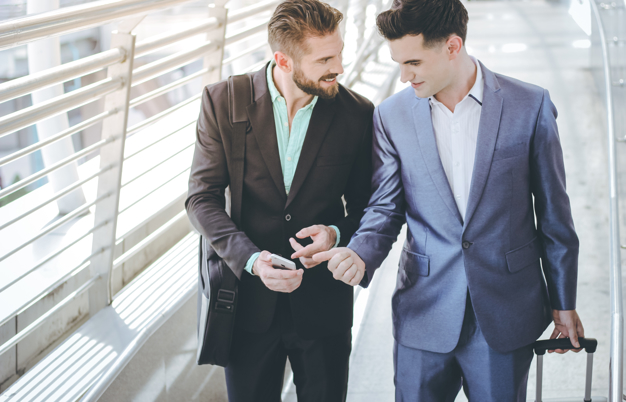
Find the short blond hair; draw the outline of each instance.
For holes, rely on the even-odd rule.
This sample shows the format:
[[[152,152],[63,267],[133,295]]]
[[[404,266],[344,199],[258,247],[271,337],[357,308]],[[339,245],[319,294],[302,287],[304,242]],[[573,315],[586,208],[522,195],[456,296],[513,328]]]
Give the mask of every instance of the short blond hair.
[[[322,37],[335,32],[343,18],[343,14],[338,10],[318,0],[286,0],[278,5],[268,25],[268,42],[273,52],[280,51],[297,60],[309,51],[305,44],[306,37]]]

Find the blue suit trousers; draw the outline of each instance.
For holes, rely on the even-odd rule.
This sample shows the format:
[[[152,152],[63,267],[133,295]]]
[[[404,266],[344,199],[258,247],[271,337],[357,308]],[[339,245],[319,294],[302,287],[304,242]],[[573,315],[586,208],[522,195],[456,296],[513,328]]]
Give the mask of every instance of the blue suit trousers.
[[[395,370],[396,402],[453,402],[462,387],[470,402],[525,402],[528,374],[533,357],[532,344],[519,348],[507,353],[500,353],[489,347],[478,325],[468,293],[466,312],[459,341],[456,347],[449,353],[439,353],[420,350],[404,346],[395,341],[394,348],[394,366]]]

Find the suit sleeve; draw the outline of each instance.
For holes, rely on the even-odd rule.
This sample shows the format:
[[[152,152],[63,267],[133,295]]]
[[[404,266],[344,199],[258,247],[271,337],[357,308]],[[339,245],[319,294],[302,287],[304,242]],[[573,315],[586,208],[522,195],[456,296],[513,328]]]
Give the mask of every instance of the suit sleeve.
[[[336,245],[341,247],[346,246],[351,238],[358,228],[361,219],[367,206],[371,193],[370,187],[372,171],[372,125],[371,120],[373,105],[370,104],[371,108],[367,111],[367,119],[371,122],[366,127],[359,144],[355,163],[353,164],[347,186],[344,192],[345,205],[347,214],[344,218],[334,224],[338,231],[340,242]]]
[[[556,121],[557,111],[550,99],[548,91],[544,90],[544,95],[536,126],[535,134],[531,146],[531,182],[534,199],[538,234],[544,247],[544,252],[542,262],[544,274],[547,281],[552,309],[557,310],[572,310],[576,308],[576,297],[579,243],[574,227],[569,198],[566,192],[566,182],[562,151]]]
[[[229,183],[229,179],[226,150],[230,148],[230,137],[222,137],[215,114],[211,97],[206,87],[203,93],[201,110],[197,125],[197,135],[193,159],[190,174],[188,196],[185,205],[191,223],[207,240],[216,252],[240,279],[246,263],[253,254],[260,251],[246,235],[243,231],[239,230],[226,212],[225,207],[225,191]],[[225,141],[228,145],[225,149]]]
[[[396,240],[405,221],[405,202],[403,186],[401,175],[401,165],[399,157],[393,144],[387,134],[380,113],[381,109],[377,108],[374,113],[374,128],[372,154],[373,166],[373,173],[371,181],[372,194],[358,230],[347,246],[359,255],[366,265],[366,274],[361,282],[362,286],[367,287],[372,279],[374,274],[388,254],[393,244]]]

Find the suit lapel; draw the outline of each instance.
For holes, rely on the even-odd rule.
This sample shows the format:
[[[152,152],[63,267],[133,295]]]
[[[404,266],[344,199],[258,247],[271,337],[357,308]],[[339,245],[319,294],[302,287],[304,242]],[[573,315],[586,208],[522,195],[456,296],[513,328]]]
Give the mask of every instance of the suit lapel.
[[[278,147],[277,136],[273,112],[273,108],[271,99],[264,73],[259,75],[255,76],[255,95],[258,94],[256,101],[247,107],[247,111],[251,126],[260,150],[264,161],[277,188],[282,196],[286,198],[285,188]],[[265,91],[259,94],[259,90]],[[263,81],[261,86],[259,81]]]
[[[302,186],[317,156],[319,150],[326,136],[334,115],[335,111],[333,107],[334,99],[328,100],[319,98],[314,108],[307,131],[298,163],[287,200],[285,208],[289,206]]]
[[[485,82],[482,109],[479,124],[475,159],[467,207],[464,227],[466,227],[471,219],[478,205],[484,190],[491,166],[492,159],[499,130],[502,107],[503,100],[499,93],[500,88],[494,74],[483,66],[481,62],[481,65]]]
[[[430,175],[441,197],[445,204],[461,225],[463,221],[453,197],[453,195],[439,155],[434,131],[432,121],[430,106],[428,99],[421,99],[414,104],[412,109],[415,128],[419,144],[419,148]]]

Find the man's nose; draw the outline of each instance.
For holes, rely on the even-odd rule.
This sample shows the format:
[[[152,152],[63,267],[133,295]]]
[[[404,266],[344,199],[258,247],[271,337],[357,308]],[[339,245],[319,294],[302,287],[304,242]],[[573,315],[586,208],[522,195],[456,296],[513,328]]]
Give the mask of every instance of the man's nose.
[[[402,83],[405,83],[412,80],[414,78],[414,74],[410,72],[408,68],[405,66],[400,66],[400,68],[401,74],[400,79]]]
[[[337,59],[333,64],[330,70],[330,73],[333,74],[339,74],[337,75],[343,74],[344,71],[341,58],[337,58]]]

